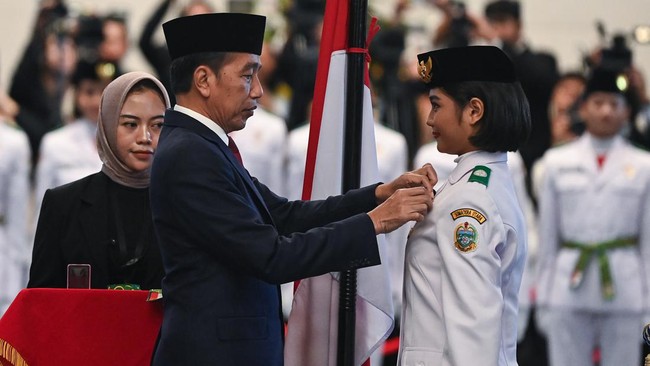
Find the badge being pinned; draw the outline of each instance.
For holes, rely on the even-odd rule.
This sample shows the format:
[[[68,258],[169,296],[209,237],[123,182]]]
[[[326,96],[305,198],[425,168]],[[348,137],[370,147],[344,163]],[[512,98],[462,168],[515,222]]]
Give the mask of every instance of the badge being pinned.
[[[474,226],[467,222],[458,225],[455,230],[455,246],[460,252],[467,253],[476,250],[478,243],[478,234]]]

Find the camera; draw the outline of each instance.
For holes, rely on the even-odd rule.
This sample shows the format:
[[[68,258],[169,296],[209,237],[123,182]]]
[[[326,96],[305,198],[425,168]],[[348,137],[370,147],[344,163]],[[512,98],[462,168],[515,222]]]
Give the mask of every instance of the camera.
[[[610,48],[606,48],[601,51],[601,56],[600,67],[610,70],[617,71],[623,71],[632,66],[632,50],[627,46],[626,37],[622,34],[617,34],[612,37],[612,44]]]

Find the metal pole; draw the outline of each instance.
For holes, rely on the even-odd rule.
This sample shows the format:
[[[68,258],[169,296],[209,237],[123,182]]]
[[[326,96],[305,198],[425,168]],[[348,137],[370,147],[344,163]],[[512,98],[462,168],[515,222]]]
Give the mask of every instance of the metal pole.
[[[343,178],[342,186],[344,192],[360,187],[361,150],[363,113],[363,102],[365,54],[361,53],[348,53],[347,62],[347,73],[345,119],[344,156]],[[337,362],[337,366],[354,366],[357,275],[357,270],[349,270],[341,273],[339,308],[339,318]],[[349,29],[348,48],[365,48],[366,28],[367,0],[349,0]]]

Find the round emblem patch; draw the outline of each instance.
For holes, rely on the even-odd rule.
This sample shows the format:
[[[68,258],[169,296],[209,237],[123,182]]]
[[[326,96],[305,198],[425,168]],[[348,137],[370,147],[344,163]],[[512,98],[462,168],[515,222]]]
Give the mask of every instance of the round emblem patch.
[[[477,244],[478,234],[474,226],[466,222],[463,223],[458,225],[455,230],[455,247],[462,252],[469,252],[473,251],[477,248]]]

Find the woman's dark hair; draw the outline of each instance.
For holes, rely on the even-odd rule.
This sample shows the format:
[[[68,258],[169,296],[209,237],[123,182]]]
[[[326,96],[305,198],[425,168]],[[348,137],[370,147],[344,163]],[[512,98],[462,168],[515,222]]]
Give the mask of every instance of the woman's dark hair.
[[[232,53],[224,52],[207,52],[203,53],[192,54],[175,59],[171,64],[170,71],[171,88],[174,94],[180,94],[188,92],[191,87],[194,70],[201,65],[207,65],[216,75],[229,58]]]
[[[447,84],[439,87],[446,93],[462,108],[466,106],[469,101],[475,97],[483,101],[484,107],[484,113],[478,125],[478,131],[468,139],[473,145],[482,150],[491,152],[504,151],[516,151],[528,138],[531,127],[531,119],[528,101],[519,82],[511,83],[476,81],[467,81]]]
[[[159,86],[155,82],[150,79],[142,79],[134,84],[128,92],[126,96],[125,95],[125,100],[133,94],[142,92],[145,90],[151,90],[155,92],[159,97],[164,105],[166,105],[165,97]]]

